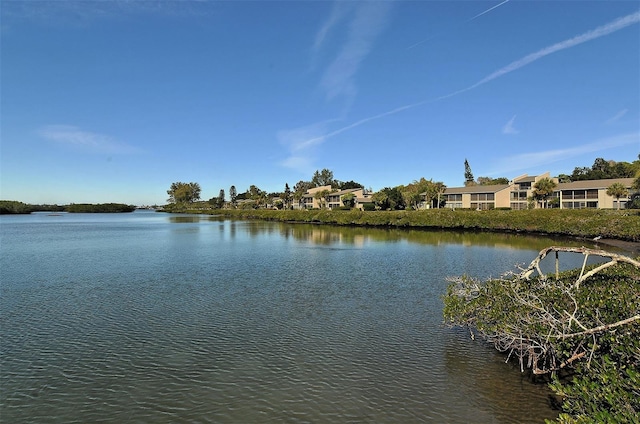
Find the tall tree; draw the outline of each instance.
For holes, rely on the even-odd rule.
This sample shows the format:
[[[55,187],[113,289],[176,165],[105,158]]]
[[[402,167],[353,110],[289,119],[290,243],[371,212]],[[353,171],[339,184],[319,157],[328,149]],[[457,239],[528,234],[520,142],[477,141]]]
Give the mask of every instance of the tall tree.
[[[293,195],[293,199],[299,204],[303,196],[309,189],[314,187],[313,183],[309,181],[303,181],[301,180],[294,186],[293,191],[294,191]]]
[[[218,197],[218,208],[222,208],[224,207],[225,199],[225,193],[224,189],[220,189],[220,191]]]
[[[311,181],[315,187],[326,186],[324,185],[329,185],[333,186],[336,182],[335,183],[333,172],[325,168],[320,171],[316,170],[313,176]]]
[[[465,174],[464,172],[465,182],[465,186],[471,186],[475,184],[474,180],[475,180],[470,166],[467,159],[465,158],[464,164],[465,168]]]
[[[543,208],[547,208],[547,200],[553,193],[557,185],[553,179],[547,178],[543,178],[534,183],[533,197],[541,202]]]
[[[199,184],[194,182],[187,183],[181,182],[174,182],[167,191],[167,193],[169,196],[168,203],[191,203],[200,199],[201,188]]]
[[[623,184],[619,183],[614,183],[608,187],[606,193],[610,196],[615,197],[617,202],[617,208],[619,211],[620,207],[620,203],[619,199],[622,197],[626,197],[629,193],[627,189]]]
[[[291,190],[288,184],[289,183],[285,183],[284,198],[284,205],[285,209],[289,209],[291,204],[292,194]]]
[[[231,185],[231,186],[229,190],[230,202],[232,207],[235,208],[237,204],[237,191],[235,185]]]
[[[247,191],[249,199],[257,200],[263,195],[263,191],[256,186],[255,185],[251,185]]]

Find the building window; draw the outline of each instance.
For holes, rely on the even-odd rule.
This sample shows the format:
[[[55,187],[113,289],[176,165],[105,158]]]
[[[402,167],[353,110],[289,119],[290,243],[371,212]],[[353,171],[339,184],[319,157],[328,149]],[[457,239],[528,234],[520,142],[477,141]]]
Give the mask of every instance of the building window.
[[[527,192],[521,191],[514,191],[510,193],[510,196],[511,200],[515,201],[519,200],[522,201],[526,201],[527,199]]]
[[[531,182],[521,182],[516,185],[519,187],[519,190],[530,190],[531,188]]]
[[[512,210],[524,210],[528,209],[528,204],[524,202],[511,202],[510,206]]]
[[[472,202],[471,204],[471,208],[474,209],[487,210],[496,208],[494,202]]]
[[[471,201],[485,201],[494,200],[494,193],[480,193],[476,194],[471,194]]]

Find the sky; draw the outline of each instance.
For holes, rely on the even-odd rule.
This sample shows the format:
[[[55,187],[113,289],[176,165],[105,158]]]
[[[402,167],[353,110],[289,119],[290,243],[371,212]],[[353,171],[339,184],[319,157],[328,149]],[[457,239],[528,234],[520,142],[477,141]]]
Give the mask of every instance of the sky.
[[[534,1],[530,0],[464,1],[279,1],[3,0],[0,6],[1,91],[0,198],[36,204],[98,203],[113,202],[141,205],[164,204],[172,182],[199,182],[205,201],[234,185],[240,194],[254,184],[266,192],[280,192],[326,167],[341,181],[354,180],[375,191],[426,178],[454,187],[463,186],[466,158],[476,178],[571,173],[575,167],[590,167],[596,158],[633,162],[640,152],[640,4],[636,1]]]

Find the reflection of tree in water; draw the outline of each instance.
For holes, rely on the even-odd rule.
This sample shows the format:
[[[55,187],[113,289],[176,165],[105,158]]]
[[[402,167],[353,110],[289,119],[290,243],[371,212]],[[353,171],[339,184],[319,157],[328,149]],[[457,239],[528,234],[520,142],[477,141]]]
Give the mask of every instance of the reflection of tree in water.
[[[177,216],[170,216],[168,220],[172,223],[199,223],[201,220],[200,216],[179,215]]]
[[[252,237],[262,234],[272,234],[277,233],[284,237],[324,245],[339,243],[360,246],[367,242],[395,242],[406,241],[412,243],[435,245],[442,245],[453,244],[467,246],[477,246],[514,249],[540,250],[550,245],[557,244],[561,237],[554,238],[541,236],[510,233],[501,233],[423,229],[381,228],[336,226],[313,224],[269,222],[265,221],[245,221],[247,233]],[[584,241],[563,240],[564,245],[577,247],[586,245]]]

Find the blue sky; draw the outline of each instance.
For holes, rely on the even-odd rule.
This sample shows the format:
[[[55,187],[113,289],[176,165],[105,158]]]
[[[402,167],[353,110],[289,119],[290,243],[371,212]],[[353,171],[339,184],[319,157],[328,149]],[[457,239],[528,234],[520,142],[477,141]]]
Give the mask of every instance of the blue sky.
[[[32,203],[107,202],[163,204],[172,181],[199,182],[205,200],[234,185],[240,193],[253,184],[270,193],[310,178],[315,170],[329,168],[337,179],[357,181],[374,190],[405,184],[425,176],[454,187],[464,183],[464,159],[468,159],[475,176],[514,177],[522,174],[571,173],[576,166],[591,166],[595,157],[631,162],[640,154],[640,7],[637,1],[255,1],[25,1],[3,0],[1,7],[1,164],[0,198]]]

